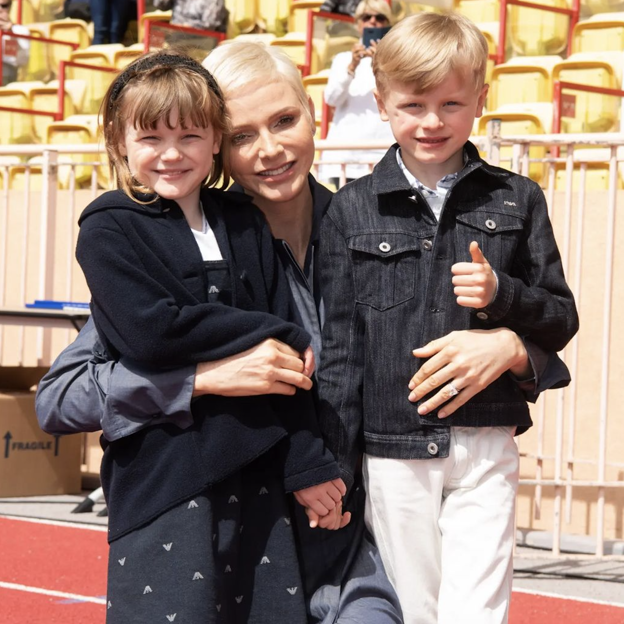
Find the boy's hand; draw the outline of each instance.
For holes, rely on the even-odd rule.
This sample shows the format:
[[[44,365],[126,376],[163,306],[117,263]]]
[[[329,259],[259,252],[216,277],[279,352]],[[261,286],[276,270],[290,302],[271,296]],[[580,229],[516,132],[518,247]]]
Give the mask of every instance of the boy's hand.
[[[351,519],[351,512],[342,513],[342,503],[339,503],[335,508],[326,515],[322,517],[319,516],[309,508],[304,509],[309,520],[309,526],[312,528],[320,527],[328,530],[336,530],[341,529],[348,525]]]
[[[485,308],[490,304],[496,292],[497,280],[493,270],[481,251],[477,242],[470,242],[470,251],[472,262],[462,262],[454,264],[451,268],[453,275],[452,281],[458,305],[465,307],[478,308]]]
[[[342,498],[346,493],[346,487],[342,479],[339,478],[332,481],[323,483],[300,490],[294,493],[296,500],[307,510],[309,509],[319,516],[325,516],[331,511],[336,508],[337,504],[341,502]]]

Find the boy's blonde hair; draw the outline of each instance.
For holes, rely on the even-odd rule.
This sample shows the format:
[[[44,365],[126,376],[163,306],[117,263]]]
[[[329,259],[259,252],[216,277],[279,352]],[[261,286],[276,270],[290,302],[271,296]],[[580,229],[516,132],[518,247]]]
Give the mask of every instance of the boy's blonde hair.
[[[385,15],[390,25],[393,21],[393,16],[391,8],[386,0],[362,0],[357,6],[354,15],[356,21],[360,19],[365,14],[380,14]]]
[[[378,91],[383,94],[390,80],[413,85],[417,93],[422,93],[440,85],[450,73],[459,70],[467,70],[473,74],[468,79],[474,82],[476,92],[484,86],[486,67],[489,51],[486,39],[474,23],[458,13],[435,14],[429,11],[409,16],[397,23],[379,43],[373,61],[373,70]]]
[[[269,84],[277,81],[285,82],[294,90],[308,120],[313,133],[315,132],[315,123],[310,110],[310,99],[304,88],[299,70],[290,58],[279,48],[258,42],[233,40],[224,43],[215,48],[201,63],[215,78],[227,98],[232,97],[239,89],[246,88],[255,83]]]
[[[132,63],[113,81],[102,102],[103,134],[112,172],[116,177],[118,186],[128,194],[136,198],[136,194],[153,193],[133,177],[122,151],[127,125],[131,124],[139,130],[155,129],[160,119],[170,129],[179,124],[184,128],[191,124],[203,128],[211,127],[222,136],[220,152],[214,156],[212,169],[204,184],[212,187],[222,178],[222,187],[227,187],[230,177],[228,151],[230,126],[222,93],[211,74],[197,62],[183,53],[167,50],[143,55]],[[171,119],[171,112],[177,111],[178,119]]]

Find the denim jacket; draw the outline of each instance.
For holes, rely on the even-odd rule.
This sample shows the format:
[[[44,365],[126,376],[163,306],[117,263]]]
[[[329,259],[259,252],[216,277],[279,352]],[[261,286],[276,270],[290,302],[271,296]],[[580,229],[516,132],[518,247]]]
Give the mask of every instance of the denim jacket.
[[[324,436],[350,481],[358,452],[396,459],[423,459],[448,456],[451,426],[517,426],[520,433],[532,425],[524,394],[509,374],[505,374],[442,422],[435,411],[421,417],[417,412],[418,405],[408,401],[408,382],[422,364],[411,354],[413,349],[456,330],[508,327],[547,351],[561,350],[578,330],[578,318],[573,297],[566,283],[542,192],[538,185],[527,178],[490,165],[479,158],[476,148],[468,142],[465,147],[466,163],[446,197],[439,224],[420,192],[413,190],[397,164],[395,144],[370,174],[348,185],[335,195],[321,226],[320,279],[326,312],[322,356],[319,372],[320,416]],[[451,266],[458,261],[470,262],[469,243],[475,239],[498,276],[498,291],[488,308],[478,310],[458,306],[453,292]]]

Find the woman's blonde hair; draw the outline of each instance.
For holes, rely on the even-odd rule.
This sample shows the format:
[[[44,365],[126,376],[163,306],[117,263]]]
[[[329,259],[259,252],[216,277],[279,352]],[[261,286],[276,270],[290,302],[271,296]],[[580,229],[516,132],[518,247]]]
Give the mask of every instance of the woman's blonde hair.
[[[392,24],[393,20],[393,14],[389,3],[384,0],[362,0],[357,6],[354,15],[356,21],[360,19],[365,14],[383,14],[387,19],[389,24]]]
[[[129,65],[110,86],[102,102],[103,134],[112,172],[116,177],[118,186],[132,197],[144,193],[153,193],[152,189],[147,188],[134,178],[121,149],[125,139],[125,133],[128,123],[141,130],[155,129],[160,120],[170,129],[180,124],[183,128],[190,124],[203,128],[211,127],[222,136],[221,151],[214,156],[212,169],[204,184],[212,187],[222,178],[222,187],[227,187],[230,178],[228,152],[229,140],[230,124],[221,90],[210,73],[192,58],[180,52],[169,50],[145,54]],[[170,118],[173,111],[177,112],[178,120]]]
[[[204,60],[202,64],[214,77],[228,99],[241,89],[246,88],[251,84],[260,82],[266,84],[279,81],[285,82],[292,88],[301,104],[313,132],[315,131],[315,123],[310,110],[310,99],[304,88],[299,70],[290,58],[279,48],[252,41],[239,41],[233,40],[224,43],[215,48]]]
[[[416,92],[421,93],[438,86],[453,72],[466,70],[472,74],[467,80],[473,81],[477,91],[483,86],[489,50],[486,39],[474,23],[465,17],[457,13],[438,14],[429,12],[424,12],[407,17],[397,23],[379,43],[373,61],[373,70],[378,91],[383,94],[390,80],[413,85]]]

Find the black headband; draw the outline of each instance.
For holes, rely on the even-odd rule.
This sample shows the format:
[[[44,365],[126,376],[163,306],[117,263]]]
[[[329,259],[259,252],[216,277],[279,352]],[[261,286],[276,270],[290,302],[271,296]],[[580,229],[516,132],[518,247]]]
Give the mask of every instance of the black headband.
[[[109,109],[115,104],[121,92],[128,83],[139,74],[150,69],[163,67],[180,68],[185,68],[195,72],[205,79],[209,87],[219,98],[223,103],[223,96],[221,90],[212,75],[199,63],[190,57],[177,54],[173,54],[161,52],[140,59],[131,64],[120,74],[116,78],[111,88],[108,105]]]

